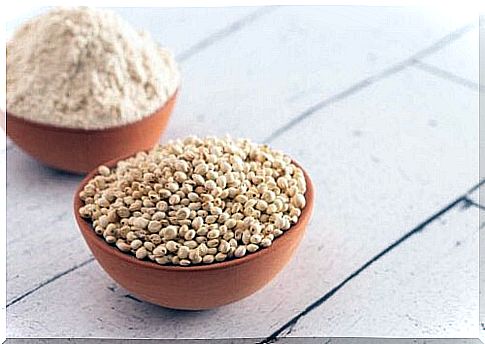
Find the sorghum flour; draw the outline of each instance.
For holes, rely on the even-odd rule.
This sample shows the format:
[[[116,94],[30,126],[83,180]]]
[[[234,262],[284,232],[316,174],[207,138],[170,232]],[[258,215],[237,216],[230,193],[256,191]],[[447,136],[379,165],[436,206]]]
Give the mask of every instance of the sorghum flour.
[[[65,127],[89,129],[101,129],[134,122],[153,113],[165,103],[175,92],[179,84],[179,72],[171,53],[158,45],[147,33],[138,32],[113,12],[83,7],[79,8],[58,8],[32,19],[19,28],[7,45],[7,109],[9,113],[37,122]]]

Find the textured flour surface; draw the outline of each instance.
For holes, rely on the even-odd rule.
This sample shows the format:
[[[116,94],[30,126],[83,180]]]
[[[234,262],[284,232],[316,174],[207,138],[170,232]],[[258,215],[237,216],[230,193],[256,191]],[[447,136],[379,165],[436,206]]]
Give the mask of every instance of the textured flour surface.
[[[179,72],[171,53],[167,50],[159,47],[147,33],[139,33],[115,14],[108,11],[86,8],[58,8],[27,22],[19,28],[7,46],[7,108],[9,113],[38,122],[72,128],[99,129],[131,123],[151,114],[163,105],[175,92],[179,83]]]

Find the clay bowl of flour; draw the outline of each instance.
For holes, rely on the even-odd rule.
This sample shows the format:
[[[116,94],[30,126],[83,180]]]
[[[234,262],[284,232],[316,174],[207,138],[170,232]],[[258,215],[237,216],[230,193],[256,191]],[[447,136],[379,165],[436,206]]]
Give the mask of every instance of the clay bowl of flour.
[[[30,121],[7,112],[7,134],[21,149],[36,159],[48,166],[73,173],[87,173],[99,165],[117,156],[129,155],[141,150],[148,150],[158,142],[161,134],[167,126],[176,98],[175,93],[162,107],[153,114],[133,123],[120,126],[97,130],[75,129],[43,124]]]
[[[7,45],[7,135],[24,151],[48,166],[75,173],[86,173],[105,161],[151,148],[157,143],[169,120],[179,88],[180,78],[177,65],[170,51],[158,45],[148,33],[139,32],[112,11],[82,7],[55,9],[27,21],[15,32]]]

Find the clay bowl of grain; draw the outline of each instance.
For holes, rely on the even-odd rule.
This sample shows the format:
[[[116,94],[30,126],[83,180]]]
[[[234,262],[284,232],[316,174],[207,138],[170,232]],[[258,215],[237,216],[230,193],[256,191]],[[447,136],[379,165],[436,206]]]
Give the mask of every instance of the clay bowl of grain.
[[[85,129],[69,128],[39,123],[19,117],[7,111],[6,122],[8,136],[24,151],[47,166],[74,173],[86,173],[102,163],[118,156],[130,155],[138,151],[149,149],[156,144],[167,125],[176,100],[177,92],[164,103],[165,104],[154,113],[135,122],[123,125],[101,129]]]
[[[87,244],[96,259],[103,269],[118,283],[134,295],[145,301],[168,308],[184,310],[201,310],[219,307],[242,299],[254,293],[265,286],[280,272],[293,256],[303,236],[311,215],[314,203],[314,189],[308,174],[302,169],[306,182],[306,204],[297,222],[282,235],[274,239],[271,246],[247,255],[243,257],[205,265],[184,266],[160,265],[150,261],[140,260],[131,255],[122,252],[115,247],[108,244],[99,236],[95,233],[90,222],[80,216],[79,210],[83,204],[78,195],[87,183],[97,174],[96,170],[89,173],[80,184],[76,192],[74,202],[74,212],[76,221]],[[115,167],[118,160],[123,160],[127,157],[113,160],[104,165],[110,167]]]

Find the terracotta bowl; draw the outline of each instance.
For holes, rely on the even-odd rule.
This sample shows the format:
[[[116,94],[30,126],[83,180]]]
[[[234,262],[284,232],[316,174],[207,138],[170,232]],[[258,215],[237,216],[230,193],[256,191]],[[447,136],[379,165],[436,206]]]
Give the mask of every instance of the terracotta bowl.
[[[82,234],[94,256],[106,272],[123,287],[143,300],[162,306],[175,309],[194,310],[210,309],[237,301],[252,294],[264,286],[274,278],[290,260],[301,240],[312,212],[314,201],[314,193],[313,186],[309,177],[304,170],[307,187],[305,196],[307,201],[298,222],[279,237],[275,239],[270,247],[259,250],[244,257],[213,264],[183,267],[177,266],[162,266],[150,261],[139,260],[129,254],[120,252],[117,248],[106,243],[103,238],[97,235],[92,228],[91,223],[80,216],[78,210],[83,205],[78,195],[88,181],[97,174],[94,170],[83,179],[74,196],[74,211],[76,220]],[[118,159],[105,164],[111,167],[115,166]]]
[[[130,154],[153,147],[158,141],[167,124],[174,105],[177,92],[162,107],[153,114],[133,123],[99,130],[75,129],[43,124],[24,119],[7,112],[7,135],[22,149],[36,159],[51,167],[75,173],[86,173],[102,163],[117,157]]]

